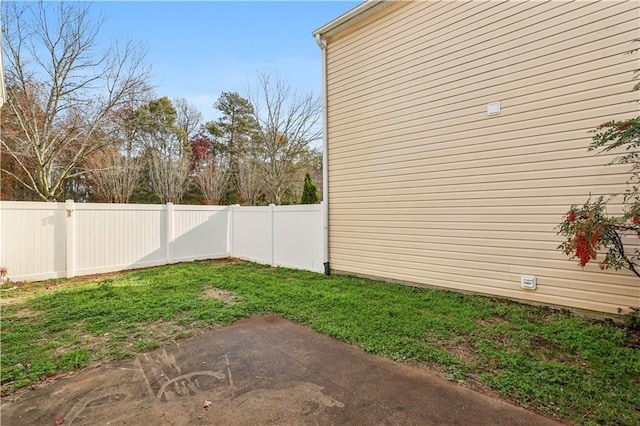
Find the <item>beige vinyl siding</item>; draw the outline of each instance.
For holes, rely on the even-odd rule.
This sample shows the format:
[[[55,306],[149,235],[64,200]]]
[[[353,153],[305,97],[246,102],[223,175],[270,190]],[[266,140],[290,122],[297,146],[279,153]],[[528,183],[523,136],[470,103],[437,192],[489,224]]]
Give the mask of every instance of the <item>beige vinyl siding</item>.
[[[595,262],[583,270],[556,249],[561,240],[555,228],[572,203],[582,203],[590,196],[624,191],[627,167],[606,165],[615,154],[597,155],[587,151],[591,130],[606,120],[636,117],[640,112],[638,92],[632,92],[634,70],[640,68],[639,53],[627,54],[640,34],[640,2],[468,2],[411,1],[327,41],[329,218],[330,264],[335,271],[613,313],[640,305],[640,280],[627,271],[600,271]],[[537,291],[520,290],[520,275],[535,275],[539,282]],[[501,101],[502,112],[496,116],[486,116],[487,103]],[[620,211],[620,205],[613,204],[610,213]]]

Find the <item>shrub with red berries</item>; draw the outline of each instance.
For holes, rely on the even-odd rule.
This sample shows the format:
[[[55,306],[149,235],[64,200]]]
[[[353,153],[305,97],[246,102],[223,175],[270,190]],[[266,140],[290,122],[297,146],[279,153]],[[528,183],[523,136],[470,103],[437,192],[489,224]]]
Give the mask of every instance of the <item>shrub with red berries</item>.
[[[577,259],[582,268],[592,261],[598,260],[598,252],[605,252],[599,264],[601,270],[610,269],[627,268],[634,272],[639,260],[637,252],[626,253],[623,243],[623,236],[627,234],[636,234],[640,236],[640,227],[637,220],[638,216],[631,214],[627,214],[617,217],[606,216],[606,207],[609,200],[601,196],[593,200],[589,199],[583,206],[573,205],[560,226],[559,234],[563,235],[566,239],[559,247],[565,254]]]
[[[573,259],[577,259],[582,268],[592,261],[597,260],[599,251],[603,253],[603,259],[599,262],[600,270],[627,268],[640,278],[640,254],[637,249],[632,250],[624,246],[624,237],[630,235],[640,236],[640,117],[623,121],[611,121],[600,125],[596,131],[589,149],[605,152],[624,148],[623,154],[615,158],[611,164],[631,164],[630,177],[627,183],[627,189],[624,194],[597,197],[595,200],[589,199],[582,206],[573,204],[560,225],[558,233],[566,239],[558,248]],[[607,206],[615,197],[622,198],[623,213],[616,216],[607,215]]]

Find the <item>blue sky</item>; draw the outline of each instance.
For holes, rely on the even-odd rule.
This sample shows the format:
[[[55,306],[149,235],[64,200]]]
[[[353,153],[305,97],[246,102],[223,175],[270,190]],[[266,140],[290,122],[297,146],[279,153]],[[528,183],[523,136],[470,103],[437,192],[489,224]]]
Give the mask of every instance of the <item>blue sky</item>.
[[[157,2],[146,1],[142,2],[94,2],[94,11],[105,15],[102,36],[146,42],[148,49],[147,62],[152,66],[157,95],[173,98],[183,96],[196,105],[207,121],[217,117],[212,105],[222,91],[236,91],[243,94],[258,70],[268,69],[280,72],[297,90],[321,92],[321,52],[310,33],[360,3],[352,1],[243,1]]]

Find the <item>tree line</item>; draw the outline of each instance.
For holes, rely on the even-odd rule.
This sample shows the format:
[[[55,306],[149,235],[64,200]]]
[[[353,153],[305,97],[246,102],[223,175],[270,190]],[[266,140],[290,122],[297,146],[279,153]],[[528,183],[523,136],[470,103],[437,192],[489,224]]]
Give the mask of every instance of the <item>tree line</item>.
[[[70,198],[80,201],[125,203],[260,204],[315,203],[320,198],[316,184],[321,182],[322,153],[312,145],[321,137],[319,124],[321,104],[317,95],[299,93],[277,73],[259,72],[251,90],[244,96],[234,92],[223,92],[213,106],[220,116],[215,121],[203,122],[201,112],[184,98],[158,97],[150,85],[151,71],[145,64],[145,46],[130,42],[101,46],[99,36],[101,21],[90,14],[89,4],[2,2],[2,29],[7,100],[0,112],[1,166],[0,193],[3,200],[28,200],[59,201]]]

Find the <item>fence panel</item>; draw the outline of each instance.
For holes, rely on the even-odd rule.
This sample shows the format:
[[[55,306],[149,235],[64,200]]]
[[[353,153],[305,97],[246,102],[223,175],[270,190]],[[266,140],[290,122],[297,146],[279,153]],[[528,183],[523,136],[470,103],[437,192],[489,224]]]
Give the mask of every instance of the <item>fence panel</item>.
[[[275,265],[320,272],[324,271],[323,260],[323,221],[321,205],[296,205],[292,206],[274,206],[273,228],[274,248],[273,262]]]
[[[230,207],[175,205],[174,213],[173,235],[171,239],[170,256],[170,261],[184,261],[200,259],[209,259],[225,257],[229,256],[227,239],[230,211]]]
[[[13,280],[22,280],[26,279],[41,280],[52,278],[64,277],[66,264],[65,249],[65,203],[19,202],[0,202],[0,266],[7,267],[9,275]]]
[[[167,221],[167,206],[159,205],[74,203],[74,217],[75,227],[73,249],[75,270],[73,275],[84,275],[130,269],[148,266],[160,265],[166,263],[167,245],[166,227]]]
[[[231,256],[262,263],[272,264],[271,214],[271,207],[242,207],[232,206],[232,228],[231,232],[232,240]]]

